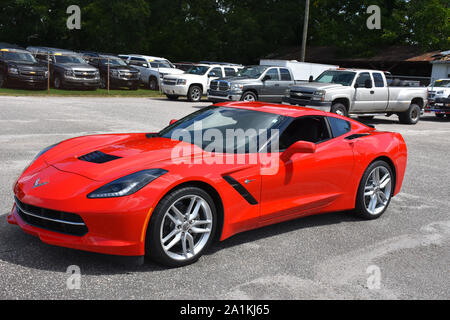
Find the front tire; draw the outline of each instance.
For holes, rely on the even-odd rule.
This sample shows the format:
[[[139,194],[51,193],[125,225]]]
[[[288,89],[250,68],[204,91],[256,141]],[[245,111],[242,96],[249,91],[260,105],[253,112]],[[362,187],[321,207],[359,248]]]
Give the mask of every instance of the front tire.
[[[217,214],[214,202],[210,195],[202,189],[195,187],[186,187],[171,192],[163,198],[156,208],[152,215],[147,231],[146,244],[146,253],[151,259],[160,264],[171,267],[180,267],[196,262],[202,255],[209,246],[213,240],[217,224]]]
[[[203,91],[201,87],[196,85],[194,85],[189,88],[187,97],[188,101],[193,102],[198,102],[201,100]]]
[[[242,95],[241,100],[242,101],[250,102],[257,101],[258,97],[257,96],[254,92],[248,91]]]
[[[336,103],[332,105],[330,112],[333,113],[343,116],[348,116],[348,112],[347,109],[344,104],[340,103]]]
[[[58,75],[55,75],[53,83],[55,89],[63,89],[62,81],[61,80],[61,76],[57,74]]]
[[[358,191],[355,208],[357,214],[364,219],[371,220],[379,218],[387,209],[392,198],[395,186],[394,183],[394,176],[391,167],[384,161],[380,160],[371,164],[366,170],[361,180]]]
[[[153,91],[159,90],[159,87],[157,79],[154,77],[150,77],[149,80],[149,89],[151,90],[155,90]]]
[[[6,87],[6,76],[2,73],[0,73],[0,88],[5,87]]]
[[[418,123],[420,118],[421,110],[421,108],[416,104],[411,104],[410,108],[405,112],[398,114],[400,123],[413,125]]]

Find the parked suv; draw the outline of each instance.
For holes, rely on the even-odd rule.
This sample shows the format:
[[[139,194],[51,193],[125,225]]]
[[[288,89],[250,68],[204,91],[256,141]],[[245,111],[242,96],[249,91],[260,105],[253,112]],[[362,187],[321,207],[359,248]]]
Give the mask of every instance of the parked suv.
[[[140,71],[141,75],[141,82],[145,84],[150,90],[159,90],[160,85],[164,76],[170,74],[179,74],[184,73],[184,71],[176,68],[170,61],[164,58],[158,57],[139,55],[119,55],[119,57],[127,62],[127,64],[136,68]]]
[[[0,87],[6,86],[30,87],[44,89],[47,87],[48,75],[47,67],[40,65],[30,52],[12,45],[0,44]]]
[[[211,64],[205,63],[203,64],[198,64],[194,65],[187,71],[183,74],[177,75],[169,75],[164,77],[162,88],[163,93],[170,99],[175,101],[180,96],[187,96],[188,101],[196,102],[200,101],[203,95],[206,95],[210,85],[211,81],[215,80],[219,78],[236,76],[238,71],[243,68],[242,66],[233,64]]]
[[[106,89],[108,85],[108,69],[109,71],[109,88],[117,88],[126,87],[133,90],[138,90],[140,83],[140,72],[138,69],[128,66],[120,57],[90,52],[83,52],[82,54],[84,59],[91,65],[99,69],[100,73],[100,88]]]
[[[256,101],[281,102],[286,90],[295,83],[293,75],[289,68],[274,66],[258,65],[260,66],[249,66],[241,70],[234,76],[211,81],[210,87],[208,91],[208,99],[211,101]]]
[[[27,49],[35,56],[38,61],[45,63],[50,62],[50,79],[55,89],[78,87],[77,88],[97,89],[100,84],[100,74],[97,68],[90,65],[83,59],[81,55],[71,51],[61,49],[42,47],[28,47]]]
[[[439,79],[430,84],[429,89],[429,97],[428,95],[429,102],[432,106],[435,103],[436,99],[440,99],[447,98],[450,94],[450,79]]]

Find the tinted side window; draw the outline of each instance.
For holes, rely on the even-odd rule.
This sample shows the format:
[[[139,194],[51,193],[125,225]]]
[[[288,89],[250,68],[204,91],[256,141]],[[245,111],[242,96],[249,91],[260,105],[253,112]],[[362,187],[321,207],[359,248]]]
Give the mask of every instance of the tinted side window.
[[[266,76],[270,76],[270,80],[280,81],[278,80],[280,80],[278,70],[279,69],[273,68],[269,70],[266,74]]]
[[[288,69],[282,69],[284,68],[280,69],[281,79],[283,81],[292,81],[292,78],[290,73]]]
[[[383,77],[380,73],[373,73],[374,83],[375,83],[375,87],[384,87],[385,85]]]
[[[231,68],[227,68],[223,69],[225,70],[225,75],[226,77],[231,76],[235,76],[236,74],[236,73],[235,69]]]
[[[217,77],[222,77],[222,71],[220,67],[215,67],[217,68],[213,68],[209,73],[210,76]]]
[[[368,73],[361,73],[358,78],[356,84],[357,82],[358,86],[364,88],[365,86],[365,81],[367,80],[371,80],[370,74]]]
[[[338,137],[343,135],[351,131],[351,126],[350,122],[340,119],[332,117],[328,117],[328,118],[332,132],[334,137]]]

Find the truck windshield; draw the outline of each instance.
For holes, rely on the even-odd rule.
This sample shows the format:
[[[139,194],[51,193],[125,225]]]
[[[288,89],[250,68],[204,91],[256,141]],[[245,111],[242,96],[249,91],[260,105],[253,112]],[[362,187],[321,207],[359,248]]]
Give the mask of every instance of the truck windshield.
[[[322,73],[315,81],[315,82],[324,83],[331,83],[340,84],[344,86],[350,86],[352,83],[354,79],[356,74],[355,72],[345,71],[333,71],[329,70]]]
[[[6,52],[2,52],[2,55],[3,59],[8,60],[14,61],[29,62],[35,63],[36,61],[34,57],[29,53],[23,52],[8,52],[4,51]]]
[[[122,59],[116,58],[110,58],[108,61],[107,58],[104,58],[104,60],[102,59],[101,61],[102,65],[109,65],[107,64],[114,66],[127,66],[127,65]]]
[[[175,68],[169,61],[161,60],[157,60],[150,63],[152,68]]]
[[[81,57],[72,55],[71,56],[55,55],[55,59],[56,63],[66,64],[69,63],[84,64],[86,63]]]
[[[242,77],[256,79],[260,77],[264,72],[267,68],[266,66],[250,66],[252,67],[247,67],[239,71],[238,70],[237,77]]]
[[[187,74],[204,75],[209,69],[209,67],[205,66],[193,66],[187,71],[186,72]]]
[[[434,87],[450,87],[450,80],[438,80],[434,82]]]

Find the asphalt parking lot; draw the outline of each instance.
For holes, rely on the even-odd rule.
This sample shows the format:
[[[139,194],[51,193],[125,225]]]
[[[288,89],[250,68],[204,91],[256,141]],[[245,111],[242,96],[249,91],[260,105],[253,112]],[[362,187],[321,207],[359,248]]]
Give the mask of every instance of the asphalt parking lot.
[[[6,216],[12,206],[12,185],[27,163],[44,147],[68,138],[88,134],[115,132],[149,132],[159,130],[175,118],[179,118],[209,103],[194,104],[184,101],[172,102],[162,99],[132,98],[86,98],[0,97],[0,299],[263,299],[450,299],[450,120],[439,120],[427,114],[417,126],[398,125],[397,117],[376,119],[370,122],[381,130],[397,131],[403,134],[409,148],[409,161],[402,193],[393,199],[390,207],[383,217],[376,221],[361,221],[347,213],[336,213],[306,218],[240,234],[214,246],[198,263],[179,269],[165,269],[149,262],[141,266],[129,266],[118,264],[104,256],[46,245],[37,239],[22,232],[19,227],[7,224]],[[66,284],[68,276],[66,270],[72,264],[81,268],[81,289],[69,290]],[[381,280],[379,289],[369,289],[367,285],[369,265],[380,269]]]

